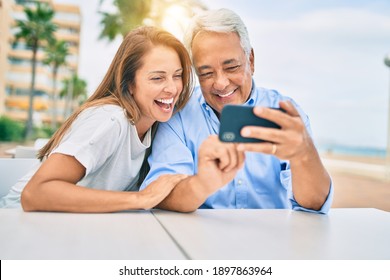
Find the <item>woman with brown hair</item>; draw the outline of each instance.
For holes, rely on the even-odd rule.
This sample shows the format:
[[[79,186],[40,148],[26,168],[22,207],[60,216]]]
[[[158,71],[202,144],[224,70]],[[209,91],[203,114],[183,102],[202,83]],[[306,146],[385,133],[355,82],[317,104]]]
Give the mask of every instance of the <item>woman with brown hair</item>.
[[[130,32],[123,40],[103,80],[95,92],[60,128],[40,151],[38,156],[43,162],[23,178],[12,188],[9,194],[0,201],[0,206],[7,207],[22,206],[25,211],[107,212],[152,208],[168,195],[174,187],[186,175],[163,175],[142,191],[138,192],[139,183],[148,167],[145,158],[152,141],[152,131],[158,123],[168,121],[174,112],[181,109],[189,99],[193,84],[190,58],[183,44],[169,33],[154,27],[140,27]]]

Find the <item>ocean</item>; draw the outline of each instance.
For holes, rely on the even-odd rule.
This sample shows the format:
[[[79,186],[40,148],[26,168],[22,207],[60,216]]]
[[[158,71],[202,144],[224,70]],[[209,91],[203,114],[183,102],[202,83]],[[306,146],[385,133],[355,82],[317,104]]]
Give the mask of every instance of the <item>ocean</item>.
[[[386,148],[364,147],[348,146],[333,144],[321,144],[323,145],[318,145],[317,148],[318,149],[320,153],[331,153],[341,155],[362,156],[377,157],[382,158],[386,158]]]

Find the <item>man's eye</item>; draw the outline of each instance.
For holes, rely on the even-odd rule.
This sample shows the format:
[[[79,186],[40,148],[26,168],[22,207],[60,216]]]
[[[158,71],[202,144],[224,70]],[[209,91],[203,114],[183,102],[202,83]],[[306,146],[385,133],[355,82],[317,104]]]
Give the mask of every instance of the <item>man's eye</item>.
[[[162,79],[162,77],[152,77],[151,80],[153,80],[157,81]]]
[[[198,75],[201,77],[208,77],[212,75],[212,72],[205,72],[207,73],[202,73]]]
[[[233,71],[237,70],[240,66],[241,65],[235,65],[237,66],[228,67],[227,70],[229,71]]]

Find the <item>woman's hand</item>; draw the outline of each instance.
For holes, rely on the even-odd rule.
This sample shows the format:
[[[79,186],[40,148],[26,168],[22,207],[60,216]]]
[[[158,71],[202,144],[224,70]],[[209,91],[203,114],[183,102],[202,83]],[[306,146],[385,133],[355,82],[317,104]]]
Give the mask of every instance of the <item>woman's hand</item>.
[[[151,209],[157,205],[165,198],[170,194],[173,189],[179,182],[188,177],[188,175],[180,174],[171,175],[173,174],[162,175],[156,180],[148,185],[146,188],[139,192],[140,198],[141,199],[140,204],[143,209]]]

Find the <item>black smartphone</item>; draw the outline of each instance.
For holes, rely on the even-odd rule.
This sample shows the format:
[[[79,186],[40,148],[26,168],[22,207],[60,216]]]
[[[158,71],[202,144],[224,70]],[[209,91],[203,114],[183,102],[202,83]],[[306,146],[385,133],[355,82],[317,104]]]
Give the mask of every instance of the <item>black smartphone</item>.
[[[240,132],[243,127],[250,125],[267,127],[280,129],[280,126],[273,122],[259,117],[253,114],[254,106],[234,105],[225,105],[222,110],[220,120],[220,124],[219,139],[223,142],[255,142],[267,142],[262,139],[242,137]],[[273,108],[271,109],[279,110],[284,112],[284,110],[280,108]]]

